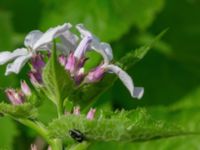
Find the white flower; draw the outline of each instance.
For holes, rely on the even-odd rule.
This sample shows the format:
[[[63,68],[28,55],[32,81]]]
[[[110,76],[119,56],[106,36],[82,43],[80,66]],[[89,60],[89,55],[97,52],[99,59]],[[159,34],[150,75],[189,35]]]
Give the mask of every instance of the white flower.
[[[24,45],[27,47],[25,48],[21,48],[17,49],[12,52],[7,51],[3,52],[0,53],[0,65],[2,65],[10,61],[14,60],[13,62],[8,64],[7,66],[5,75],[10,75],[8,74],[14,73],[18,74],[27,61],[36,53],[39,51],[48,50],[50,50],[52,46],[52,41],[56,38],[61,36],[62,35],[62,39],[68,42],[66,46],[69,44],[73,45],[75,40],[70,40],[75,37],[69,32],[65,32],[67,31],[71,28],[71,24],[67,23],[65,23],[65,24],[51,28],[47,31],[44,33],[38,30],[35,30],[29,33],[25,38]],[[58,48],[62,49],[63,48],[64,49],[67,48],[62,45],[58,45]],[[67,33],[67,35],[63,35],[65,33]]]
[[[132,78],[123,70],[119,67],[113,64],[111,64],[111,60],[113,59],[113,55],[111,46],[108,43],[100,42],[97,37],[96,37],[81,24],[80,24],[76,26],[80,33],[83,40],[81,41],[83,41],[90,38],[91,41],[87,41],[90,43],[85,42],[85,43],[89,44],[88,49],[92,49],[101,54],[104,60],[104,63],[96,68],[99,68],[90,72],[86,78],[85,82],[94,82],[102,77],[103,73],[102,70],[105,72],[114,73],[116,74],[125,86],[129,91],[132,97],[139,99],[141,99],[144,93],[144,88],[142,87],[134,87],[134,84]],[[76,54],[77,57],[79,57],[85,53],[86,49],[79,49],[79,51],[75,51],[74,55]]]

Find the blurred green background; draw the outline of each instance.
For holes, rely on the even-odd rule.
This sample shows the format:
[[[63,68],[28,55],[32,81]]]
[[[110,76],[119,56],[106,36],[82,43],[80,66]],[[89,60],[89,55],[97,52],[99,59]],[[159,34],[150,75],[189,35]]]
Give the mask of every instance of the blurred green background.
[[[87,0],[89,1],[81,0],[0,0],[0,51],[11,50],[23,46],[23,41],[26,34],[31,30],[38,29],[44,31],[50,27],[67,22],[74,24],[82,23],[102,40],[112,44],[115,60],[119,60],[123,56],[131,50],[135,49],[149,42],[164,29],[169,28],[168,32],[164,36],[161,40],[156,43],[152,49],[142,61],[128,71],[132,76],[136,85],[145,86],[145,93],[144,98],[140,101],[133,100],[127,91],[118,80],[112,88],[99,98],[98,105],[102,105],[111,100],[113,108],[121,108],[130,109],[138,107],[146,107],[151,113],[154,118],[162,119],[171,122],[178,119],[190,129],[198,130],[200,121],[200,59],[200,0]],[[193,150],[200,149],[200,136],[192,136],[188,137],[180,137],[158,140],[142,143],[123,144],[109,143],[96,143],[91,145],[89,149],[106,149],[172,149],[179,150],[189,149]],[[0,149],[8,149],[23,150],[28,149],[30,143],[35,140],[36,134],[32,131],[7,118],[0,118]],[[18,76],[14,75],[4,77],[5,66],[0,68],[0,84],[1,90],[0,92],[1,100],[5,100],[4,87],[15,87],[19,86],[19,80],[26,77],[26,67]],[[40,110],[44,114],[40,117],[46,121],[51,118],[52,114],[49,108],[49,103]]]

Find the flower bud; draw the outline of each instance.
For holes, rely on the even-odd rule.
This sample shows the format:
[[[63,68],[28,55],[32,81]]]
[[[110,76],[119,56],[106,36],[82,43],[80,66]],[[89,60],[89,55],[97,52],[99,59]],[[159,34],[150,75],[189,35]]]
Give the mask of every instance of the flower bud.
[[[96,109],[91,108],[89,112],[87,113],[87,117],[85,117],[89,120],[93,120],[94,118],[94,114],[95,116]]]
[[[31,83],[36,87],[41,87],[43,82],[42,80],[42,76],[40,72],[36,72],[33,71],[29,72],[29,75],[28,73]]]
[[[80,115],[80,108],[81,107],[77,106],[73,108],[73,114],[76,115]]]
[[[67,70],[72,74],[74,74],[76,67],[76,58],[75,58],[73,53],[70,53],[67,59],[67,64],[66,62],[65,69]]]
[[[38,71],[42,71],[43,67],[44,69],[45,64],[43,56],[41,54],[37,54],[33,56],[31,60],[32,65],[34,70]]]
[[[67,60],[66,56],[62,55],[60,55],[58,59],[60,64],[62,65],[60,66],[65,66],[67,62]]]
[[[87,83],[91,83],[100,81],[102,79],[105,72],[105,69],[101,67],[98,67],[93,70],[89,72],[85,79],[86,84]]]
[[[80,68],[74,76],[74,80],[77,86],[78,85],[79,85],[83,80],[85,76],[84,72],[84,68],[81,68],[81,70]]]
[[[18,105],[22,104],[25,100],[24,98],[24,94],[20,91],[17,91],[13,89],[8,89],[5,91],[8,98],[13,105]]]
[[[26,95],[24,96],[31,96],[31,90],[28,85],[23,79],[21,82],[21,88],[22,92]]]
[[[36,145],[35,144],[31,144],[31,150],[38,150]]]

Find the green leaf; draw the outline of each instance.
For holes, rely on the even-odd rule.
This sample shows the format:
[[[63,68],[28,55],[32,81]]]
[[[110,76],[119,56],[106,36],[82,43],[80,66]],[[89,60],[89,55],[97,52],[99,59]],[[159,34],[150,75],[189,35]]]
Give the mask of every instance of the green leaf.
[[[126,149],[127,150],[134,150],[132,149],[141,150],[156,150],[154,149],[163,150],[188,150],[186,149],[194,150],[198,150],[199,148],[199,144],[200,136],[195,135],[192,135],[188,136],[177,136],[169,138],[165,138],[157,140],[148,141],[144,142],[124,143],[114,142],[100,142],[92,143],[88,149],[89,150],[101,150],[105,148],[106,146],[106,149],[122,150]]]
[[[74,84],[66,70],[60,65],[57,59],[56,50],[57,49],[54,49],[51,57],[44,68],[42,76],[43,76],[43,80],[45,88],[44,92],[45,92],[47,97],[48,97],[57,105],[59,105],[60,102],[61,104],[64,100],[70,93],[73,89],[73,86]]]
[[[7,104],[2,102],[1,104],[0,102],[0,113],[7,115],[9,115],[15,118],[24,118],[35,119],[37,116],[37,110],[34,106],[33,108],[33,105],[29,103],[25,103],[20,105],[15,105]]]
[[[152,47],[159,41],[168,30],[169,29],[166,29],[163,31],[153,39],[150,40],[152,41],[148,41],[148,43],[144,46],[142,46],[142,47],[131,52],[130,52],[120,59],[119,63],[123,65],[125,69],[126,67],[127,69],[131,68],[134,65],[139,61],[143,59],[143,58]]]
[[[155,14],[160,11],[163,5],[164,0],[150,0],[146,1],[136,0],[123,0],[125,1],[117,0],[88,0],[86,4],[84,0],[67,0],[69,1],[62,0],[56,1],[58,0],[53,0],[49,1],[43,0],[45,2],[45,6],[42,23],[42,28],[49,28],[49,26],[53,26],[59,23],[69,22],[75,24],[80,23],[84,23],[86,27],[87,27],[102,39],[106,41],[111,41],[119,39],[122,35],[129,31],[132,26],[136,26],[138,28],[143,30],[149,26],[155,18]]]
[[[81,115],[77,116],[72,114],[68,114],[67,116],[63,116],[62,118],[54,120],[52,123],[50,123],[48,128],[50,137],[55,138],[60,138],[69,142],[73,142],[73,140],[69,134],[69,131],[75,129],[79,131],[84,134],[86,142],[87,141],[124,141],[128,142],[148,140],[157,138],[161,138],[180,135],[185,134],[185,132],[180,128],[174,125],[168,124],[164,122],[160,121],[156,121],[152,120],[150,116],[146,112],[144,109],[138,109],[130,112],[124,111],[110,113],[101,111],[98,116],[97,116],[92,120],[88,120],[85,115]]]
[[[163,106],[155,106],[150,109],[149,108],[150,113],[154,116],[154,118],[160,119],[159,118],[163,117],[167,120],[165,121],[173,122],[175,121],[182,125],[186,130],[196,132],[200,132],[200,128],[198,124],[200,123],[200,117],[199,119],[200,111],[199,113],[200,106],[200,102],[196,99],[199,99],[200,95],[200,87],[198,87],[198,88],[186,96],[170,106],[167,107]]]

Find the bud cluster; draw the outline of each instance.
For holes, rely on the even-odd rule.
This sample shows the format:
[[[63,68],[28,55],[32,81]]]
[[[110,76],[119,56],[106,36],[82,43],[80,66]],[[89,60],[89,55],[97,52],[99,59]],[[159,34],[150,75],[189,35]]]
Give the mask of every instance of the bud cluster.
[[[25,99],[31,96],[31,94],[32,94],[30,89],[28,85],[25,81],[21,81],[21,89],[17,90],[10,88],[6,89],[5,91],[8,98],[13,105],[18,105],[22,104],[27,100]]]

